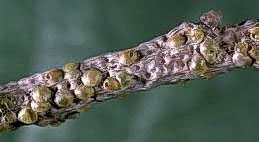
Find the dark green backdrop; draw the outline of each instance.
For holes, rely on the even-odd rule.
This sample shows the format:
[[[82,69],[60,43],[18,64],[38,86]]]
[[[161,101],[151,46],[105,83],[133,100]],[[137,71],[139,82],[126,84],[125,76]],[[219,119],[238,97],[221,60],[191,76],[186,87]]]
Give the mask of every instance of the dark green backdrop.
[[[184,0],[84,0],[0,0],[0,84],[58,66],[69,61],[76,61],[91,57],[105,52],[128,48],[166,32],[184,20],[197,20],[200,14],[210,9],[220,9],[224,14],[224,24],[238,23],[247,18],[259,18],[259,1],[223,0],[192,0],[188,1]],[[83,113],[79,119],[69,121],[57,128],[24,127],[14,132],[0,136],[0,142],[131,142],[244,142],[259,141],[259,95],[258,91],[259,85],[259,71],[251,68],[246,70],[238,70],[221,76],[216,79],[207,81],[191,81],[185,87],[175,86],[162,86],[146,92],[136,93],[124,100],[113,100],[97,106],[88,113]]]

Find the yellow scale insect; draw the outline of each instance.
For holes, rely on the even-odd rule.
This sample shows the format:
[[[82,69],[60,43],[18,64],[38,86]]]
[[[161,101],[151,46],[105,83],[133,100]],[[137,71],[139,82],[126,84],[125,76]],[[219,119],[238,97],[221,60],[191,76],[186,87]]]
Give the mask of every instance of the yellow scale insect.
[[[30,124],[35,123],[38,119],[38,117],[37,112],[33,111],[31,108],[25,107],[26,108],[22,108],[19,112],[18,115],[18,119],[19,121],[24,123],[26,124]]]
[[[250,65],[252,62],[252,60],[248,54],[249,44],[245,42],[241,42],[237,43],[235,47],[235,51],[232,58],[234,65],[238,67],[244,67]]]
[[[132,65],[132,64],[137,62],[140,58],[140,54],[137,50],[131,49],[133,50],[122,51],[124,52],[119,53],[118,58],[118,62],[123,65],[127,66]]]
[[[204,75],[208,69],[208,67],[205,60],[202,56],[198,55],[194,55],[190,62],[189,61],[189,66],[190,70],[195,74],[193,75],[200,76],[204,76]]]
[[[74,101],[74,97],[71,91],[65,88],[61,88],[63,89],[58,90],[55,95],[54,102],[60,107],[67,107],[71,105]]]
[[[31,93],[32,98],[31,107],[34,111],[39,112],[46,112],[50,110],[51,106],[51,103],[50,105],[49,101],[51,98],[52,93],[50,89],[47,87],[43,86],[39,86],[35,88],[34,88],[32,92]]]
[[[74,91],[75,96],[80,99],[82,100],[86,100],[95,95],[95,91],[94,88],[85,86],[86,85],[80,84]]]
[[[100,70],[93,68],[86,70],[83,74],[81,78],[82,81],[84,85],[90,87],[94,87],[100,84],[102,80],[102,72]]]

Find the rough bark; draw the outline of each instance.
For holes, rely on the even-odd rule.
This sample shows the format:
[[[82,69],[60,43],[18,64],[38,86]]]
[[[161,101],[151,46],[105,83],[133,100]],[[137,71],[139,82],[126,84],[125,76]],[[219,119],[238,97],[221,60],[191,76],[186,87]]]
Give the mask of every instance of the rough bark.
[[[110,99],[117,98],[126,94],[150,89],[160,85],[177,83],[195,79],[209,79],[237,68],[241,68],[253,66],[259,69],[259,28],[259,20],[247,20],[237,25],[227,26],[223,27],[219,26],[222,15],[218,12],[212,10],[202,15],[199,22],[184,22],[167,33],[147,42],[143,43],[136,47],[122,51],[108,53],[79,62],[79,74],[74,81],[67,78],[51,81],[50,73],[58,70],[50,70],[42,73],[38,73],[22,79],[8,83],[0,87],[0,131],[13,130],[24,125],[33,125],[44,126],[51,125],[56,126],[67,119],[74,118],[82,111],[86,110],[94,104],[103,102]],[[36,121],[26,124],[18,119],[18,113],[25,108],[31,108],[33,100],[32,91],[39,86],[47,86],[52,92],[51,98],[46,102],[50,104],[50,109],[43,112],[36,112],[37,116]],[[82,74],[92,68],[98,69],[101,73],[101,82],[94,86],[90,86],[95,89],[95,95],[91,96],[86,99],[79,99],[74,93],[75,88],[82,83]],[[72,104],[64,107],[58,106],[55,102],[55,98],[58,92],[65,88],[69,89],[74,97]],[[124,71],[124,78],[128,79],[126,83],[117,76],[120,71]],[[114,82],[108,82],[106,78],[114,78]],[[62,68],[58,68],[62,73],[66,74]],[[111,83],[105,85],[105,82]]]

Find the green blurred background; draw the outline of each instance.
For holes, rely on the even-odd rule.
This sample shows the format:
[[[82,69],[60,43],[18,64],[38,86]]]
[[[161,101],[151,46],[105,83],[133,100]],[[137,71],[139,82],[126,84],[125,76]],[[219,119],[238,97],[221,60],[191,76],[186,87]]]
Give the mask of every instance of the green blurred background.
[[[56,67],[70,61],[77,61],[110,51],[124,49],[135,46],[139,43],[149,40],[169,30],[184,20],[197,20],[201,13],[213,9],[220,9],[224,14],[223,24],[230,24],[237,23],[250,18],[259,18],[259,1],[223,0],[192,0],[188,1],[184,0],[69,0],[0,0],[0,83],[2,84],[45,70]],[[123,100],[114,100],[98,105],[88,113],[82,113],[79,119],[68,121],[59,127],[40,128],[35,126],[21,128],[14,132],[4,134],[0,136],[0,142],[130,142],[167,142],[171,141],[180,142],[230,142],[259,141],[259,95],[258,91],[259,77],[259,72],[251,68],[244,70],[237,70],[208,81],[191,81],[185,87],[177,86],[161,86],[152,90],[133,94]]]

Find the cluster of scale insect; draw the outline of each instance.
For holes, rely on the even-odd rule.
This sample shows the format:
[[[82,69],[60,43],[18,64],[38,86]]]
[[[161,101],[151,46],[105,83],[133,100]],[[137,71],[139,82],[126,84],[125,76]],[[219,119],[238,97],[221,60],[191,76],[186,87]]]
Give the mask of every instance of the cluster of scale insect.
[[[193,53],[192,57],[188,63],[190,71],[197,76],[202,76],[206,77],[208,69],[212,66],[221,63],[223,60],[223,54],[227,54],[223,47],[220,47],[219,42],[210,36],[211,35],[205,32],[209,32],[201,27],[197,26],[194,26],[190,28],[185,28],[188,30],[183,30],[179,32],[173,33],[172,35],[168,35],[168,40],[166,46],[174,49],[190,47],[191,45],[193,48]],[[259,48],[258,44],[259,40],[259,26],[255,26],[247,30],[249,40],[245,37],[235,44],[234,49],[232,56],[232,60],[233,64],[237,67],[242,67],[251,66],[255,62],[259,62]]]
[[[110,92],[121,90],[125,90],[131,88],[134,83],[133,75],[129,74],[126,70],[121,70],[110,73],[97,68],[91,67],[80,71],[80,64],[72,62],[64,65],[62,69],[54,69],[43,75],[47,85],[35,86],[30,92],[30,105],[22,106],[17,115],[12,112],[1,113],[1,123],[0,131],[3,131],[4,129],[9,127],[9,124],[15,123],[17,120],[22,123],[27,124],[37,124],[41,126],[46,126],[46,123],[55,126],[60,124],[60,121],[56,120],[48,120],[40,119],[40,115],[43,114],[50,113],[53,108],[58,109],[66,108],[81,101],[86,101],[90,99],[94,99],[98,94],[97,90],[101,89],[105,91]],[[190,59],[186,61],[189,68],[192,73],[197,76],[206,76],[206,73],[210,66],[222,62],[219,57],[220,49],[219,43],[208,34],[206,29],[199,25],[194,25],[182,31],[167,35],[166,47],[174,49],[192,47],[193,52]],[[259,61],[259,49],[257,45],[243,41],[236,44],[233,56],[233,62],[236,66],[241,67],[249,65],[255,60]],[[124,51],[118,52],[116,59],[119,64],[123,67],[128,67],[140,61],[140,52],[135,49],[130,49]],[[254,27],[248,31],[250,39],[257,43],[259,40],[259,27]],[[91,107],[87,105],[78,109],[78,113],[87,110]]]
[[[241,41],[235,44],[234,55],[233,53],[232,59],[235,66],[240,67],[244,67],[249,66],[254,62],[258,62],[259,60],[259,48],[258,44],[259,40],[259,27],[256,26],[251,28],[248,30],[248,34],[250,39],[251,40],[241,39]]]
[[[15,104],[13,102],[15,101],[11,99],[13,98],[8,97],[8,95],[4,97],[1,97],[0,100],[0,133],[4,132],[10,129],[14,129],[14,127],[12,127],[12,123],[13,124],[17,122],[17,117],[15,111],[14,113],[15,107],[14,109]]]
[[[133,75],[129,74],[126,70],[121,70],[110,73],[105,72],[97,68],[92,67],[80,71],[80,64],[72,62],[64,65],[62,69],[55,69],[48,72],[44,75],[44,79],[47,85],[37,86],[30,91],[30,104],[21,108],[16,117],[21,122],[25,124],[37,124],[41,126],[46,126],[46,123],[56,125],[60,121],[52,120],[48,120],[40,119],[39,115],[49,113],[53,109],[66,108],[80,101],[87,101],[88,99],[95,98],[99,94],[95,91],[102,89],[109,92],[120,90],[125,90],[133,86]],[[168,47],[179,48],[183,47],[188,42],[197,45],[202,45],[200,49],[200,53],[196,55],[190,60],[189,65],[190,70],[196,75],[203,75],[208,68],[207,65],[213,63],[216,57],[213,53],[217,54],[217,49],[213,49],[215,42],[208,38],[205,38],[205,30],[199,26],[194,27],[190,28],[183,33],[178,33],[168,37],[168,41],[166,43]],[[135,49],[131,49],[119,52],[118,51],[116,59],[119,64],[123,67],[128,67],[136,63],[140,60],[140,52]],[[79,112],[89,109],[89,106],[84,106],[78,109]]]
[[[106,76],[104,72],[97,68],[88,68],[84,70],[80,70],[80,64],[72,62],[64,65],[62,69],[55,69],[48,72],[44,75],[44,79],[47,85],[43,85],[34,87],[30,92],[30,105],[22,106],[17,115],[17,117],[14,113],[15,120],[25,124],[35,124],[41,126],[60,124],[58,120],[48,120],[40,119],[40,115],[49,113],[53,109],[59,109],[66,108],[80,101],[86,101],[89,99],[93,99],[98,95],[96,91],[102,89],[108,92],[119,90],[125,90],[132,87],[133,82],[133,78],[130,74],[125,71],[119,71],[111,76]],[[139,60],[140,56],[138,51],[134,50],[126,50],[118,53],[117,59],[119,63],[123,66],[129,66],[135,63]],[[79,108],[77,112],[89,110],[90,106],[86,105]]]
[[[170,48],[176,49],[183,48],[190,48],[194,51],[187,63],[191,72],[196,76],[203,76],[208,77],[206,72],[209,68],[209,67],[222,62],[223,59],[220,55],[220,48],[219,43],[208,34],[208,29],[201,25],[191,24],[193,23],[185,24],[184,22],[183,30],[174,33],[170,33],[167,35],[168,39],[167,43],[166,41],[166,46]]]

